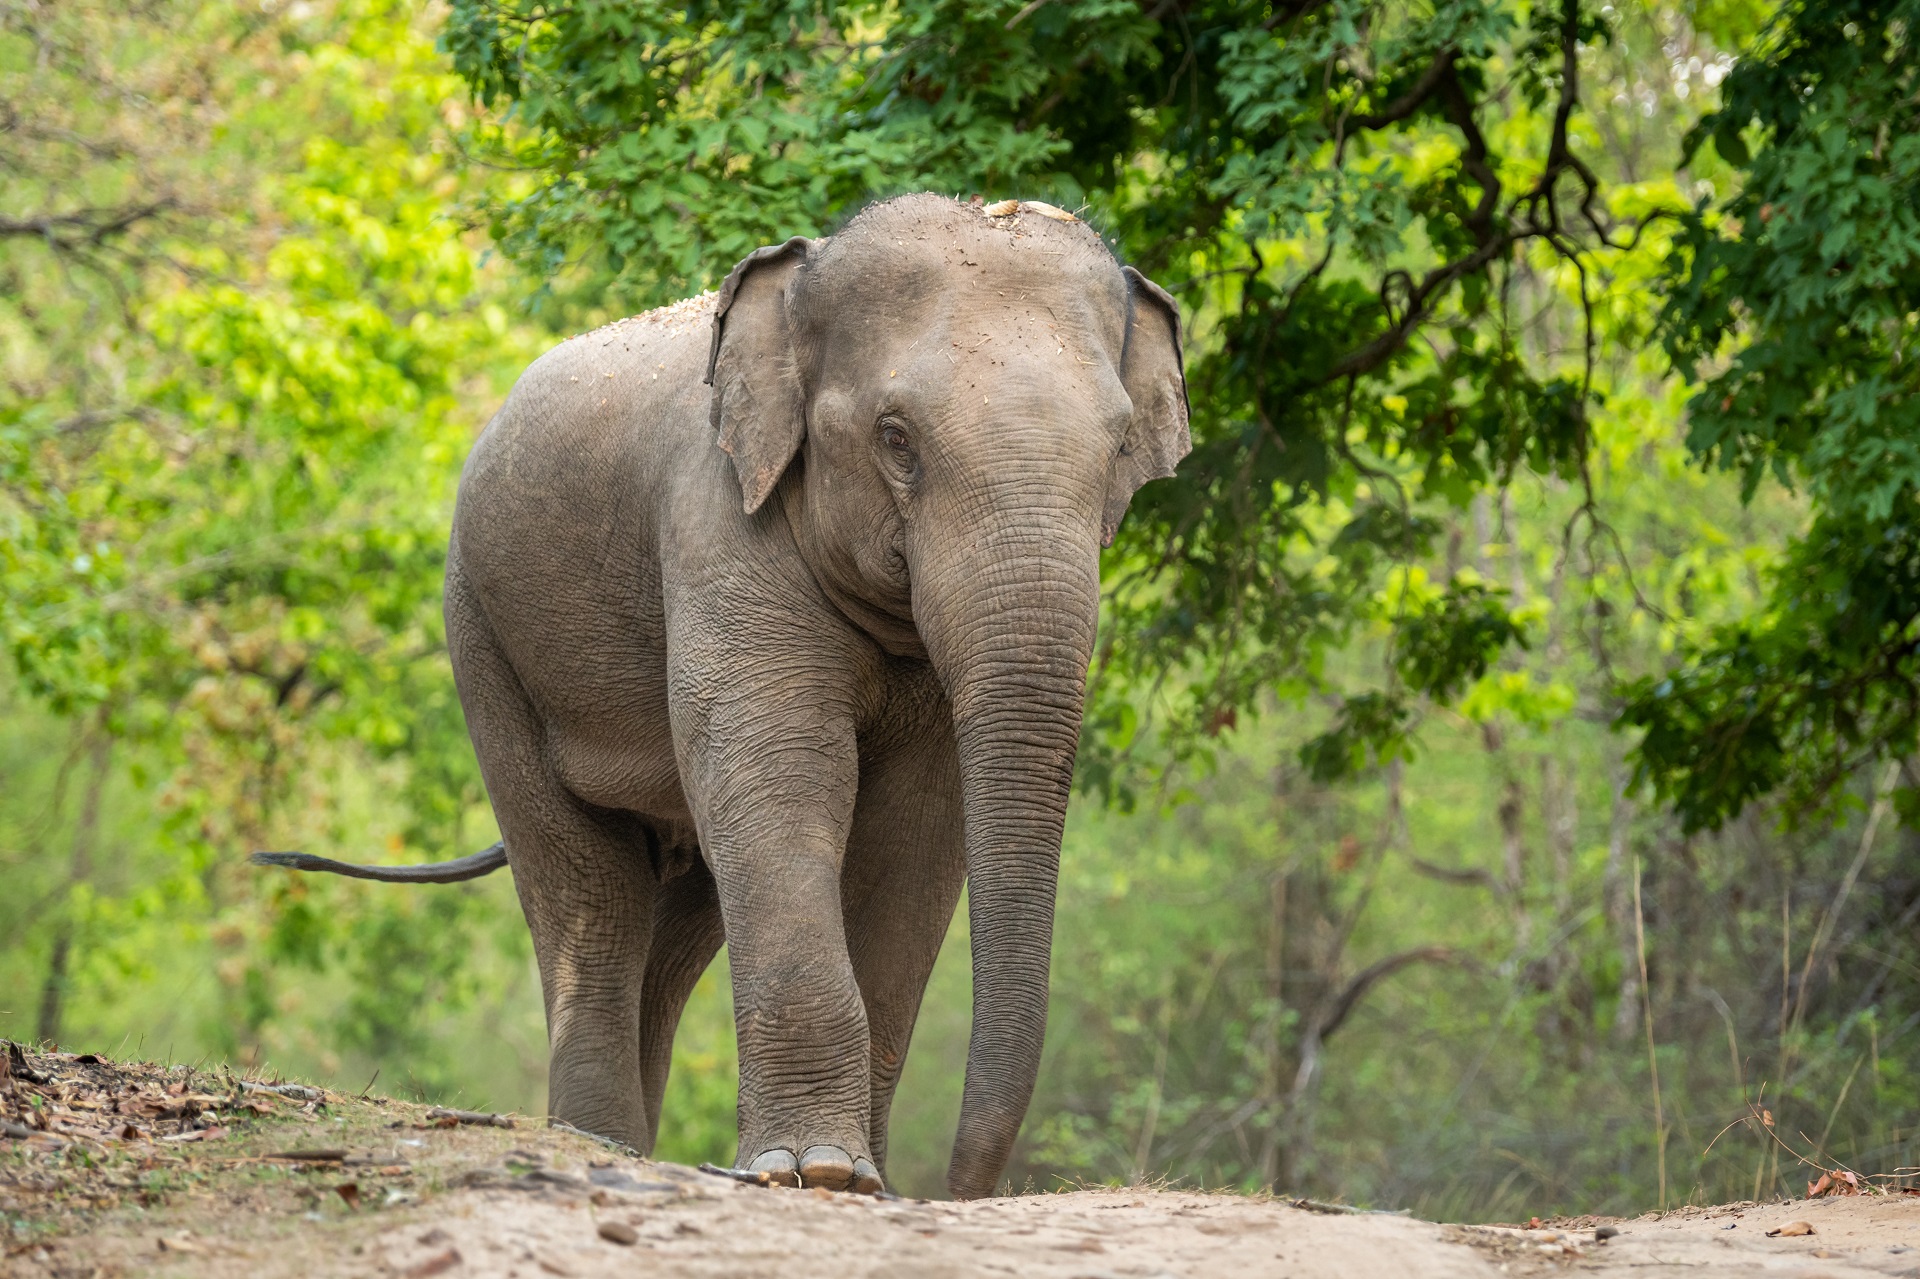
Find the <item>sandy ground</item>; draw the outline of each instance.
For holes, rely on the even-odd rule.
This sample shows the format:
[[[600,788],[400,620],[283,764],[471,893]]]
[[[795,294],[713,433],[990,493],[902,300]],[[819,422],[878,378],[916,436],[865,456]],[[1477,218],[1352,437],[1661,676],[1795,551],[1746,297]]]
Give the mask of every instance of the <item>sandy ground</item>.
[[[1281,1200],[1142,1188],[1036,1195],[959,1204],[751,1187],[682,1166],[631,1159],[575,1135],[518,1122],[512,1127],[464,1123],[403,1102],[311,1094],[268,1094],[237,1080],[43,1055],[25,1059],[42,1081],[29,1088],[14,1079],[0,1156],[1,1276],[40,1279],[117,1275],[242,1276],[736,1276],[788,1270],[922,1279],[1007,1274],[1049,1279],[1191,1279],[1242,1274],[1320,1279],[1526,1275],[1920,1277],[1920,1199],[1879,1196],[1686,1210],[1631,1220],[1576,1219],[1534,1229],[1436,1224],[1393,1215],[1322,1211]],[[1811,1224],[1812,1235],[1769,1238],[1765,1231],[1794,1220]],[[121,1114],[149,1116],[126,1137]],[[198,1107],[166,1104],[166,1097],[207,1099]]]

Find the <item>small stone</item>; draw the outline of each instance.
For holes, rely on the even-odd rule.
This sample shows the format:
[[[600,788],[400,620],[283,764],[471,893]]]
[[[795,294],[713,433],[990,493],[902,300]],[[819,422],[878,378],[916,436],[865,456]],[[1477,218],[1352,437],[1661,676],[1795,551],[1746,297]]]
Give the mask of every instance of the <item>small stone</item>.
[[[600,1238],[622,1246],[632,1246],[638,1242],[638,1232],[631,1226],[623,1222],[608,1220],[598,1223],[597,1230]]]
[[[457,1248],[450,1246],[440,1252],[428,1257],[402,1272],[406,1279],[429,1279],[461,1264],[462,1257]]]

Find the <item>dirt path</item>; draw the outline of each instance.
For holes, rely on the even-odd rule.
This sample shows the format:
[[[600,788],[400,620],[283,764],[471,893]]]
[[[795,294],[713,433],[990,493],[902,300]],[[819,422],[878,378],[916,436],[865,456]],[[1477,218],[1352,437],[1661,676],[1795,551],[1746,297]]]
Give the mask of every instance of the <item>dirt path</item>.
[[[629,1159],[566,1131],[470,1124],[410,1104],[297,1090],[276,1093],[227,1077],[38,1055],[20,1062],[40,1083],[15,1078],[0,1096],[8,1126],[0,1145],[0,1205],[7,1249],[0,1276],[71,1279],[89,1275],[296,1276],[736,1276],[789,1270],[926,1279],[995,1274],[1082,1279],[1267,1275],[1306,1279],[1448,1279],[1515,1274],[1859,1277],[1920,1274],[1920,1201],[1880,1197],[1705,1209],[1621,1222],[1571,1221],[1535,1230],[1434,1224],[1386,1214],[1323,1213],[1264,1198],[1137,1189],[1085,1191],[957,1204],[749,1187],[678,1165]],[[1811,1236],[1767,1238],[1765,1230],[1793,1219],[1812,1223]],[[1596,1242],[1601,1225],[1620,1233]]]

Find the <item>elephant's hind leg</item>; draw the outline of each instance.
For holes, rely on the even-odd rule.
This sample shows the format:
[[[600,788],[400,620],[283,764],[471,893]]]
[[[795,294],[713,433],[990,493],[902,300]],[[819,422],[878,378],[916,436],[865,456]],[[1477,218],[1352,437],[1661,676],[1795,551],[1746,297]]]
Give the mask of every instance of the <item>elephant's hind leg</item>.
[[[647,967],[640,1016],[640,1062],[651,1138],[644,1148],[650,1154],[660,1132],[663,1103],[677,1026],[690,995],[725,940],[716,889],[705,862],[696,858],[692,866],[661,886],[656,902],[653,936]]]
[[[548,1113],[554,1120],[641,1149],[650,1138],[640,1067],[640,998],[654,917],[655,877],[636,818],[587,806],[560,784],[544,756],[542,728],[518,678],[506,662],[457,564],[449,569],[447,588],[448,639],[463,706],[535,948],[547,1014],[550,1050]]]

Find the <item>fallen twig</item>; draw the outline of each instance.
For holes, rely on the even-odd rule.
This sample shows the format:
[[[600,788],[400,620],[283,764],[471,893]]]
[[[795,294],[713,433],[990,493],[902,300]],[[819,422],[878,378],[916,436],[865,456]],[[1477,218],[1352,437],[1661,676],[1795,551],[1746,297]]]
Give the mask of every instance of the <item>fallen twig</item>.
[[[28,1065],[23,1047],[18,1043],[10,1040],[5,1043],[10,1077],[32,1084],[41,1085],[50,1082],[50,1077],[33,1069]]]
[[[703,1162],[698,1167],[701,1172],[729,1179],[744,1184],[766,1187],[772,1185],[769,1173],[736,1168],[723,1167]]]
[[[1330,1215],[1378,1215],[1411,1216],[1411,1209],[1388,1210],[1378,1209],[1368,1209],[1350,1205],[1339,1204],[1305,1198],[1287,1200],[1291,1206],[1301,1210]]]
[[[447,1126],[462,1125],[472,1125],[508,1128],[514,1127],[513,1119],[505,1115],[440,1107],[436,1107],[428,1111],[427,1118],[430,1123]]]
[[[304,1101],[322,1101],[325,1097],[324,1091],[314,1087],[292,1083],[270,1084],[242,1080],[239,1084],[244,1090],[267,1093],[283,1097]]]

